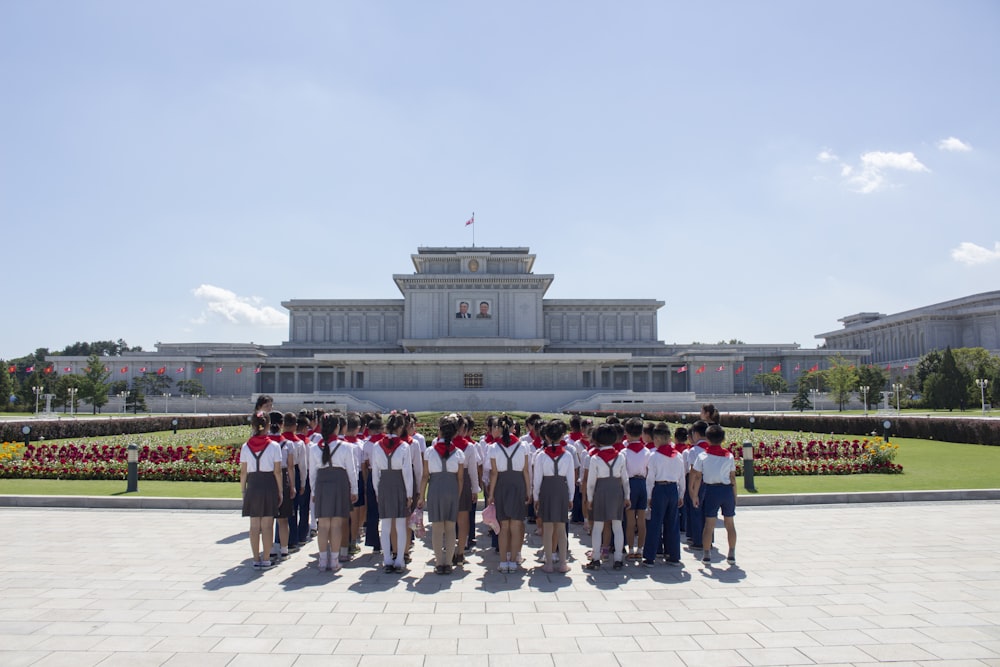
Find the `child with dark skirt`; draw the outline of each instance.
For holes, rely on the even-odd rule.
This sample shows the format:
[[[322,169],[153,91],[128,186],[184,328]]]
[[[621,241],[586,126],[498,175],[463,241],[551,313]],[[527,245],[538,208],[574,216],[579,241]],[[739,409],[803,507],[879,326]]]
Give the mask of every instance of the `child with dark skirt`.
[[[431,526],[432,547],[435,560],[435,574],[443,575],[452,573],[455,553],[458,543],[455,538],[456,524],[459,514],[464,478],[464,453],[453,445],[459,431],[459,417],[450,414],[439,419],[439,435],[424,453],[423,472],[417,496],[417,509],[426,509]]]
[[[546,445],[535,459],[532,478],[536,517],[542,522],[544,555],[543,572],[552,573],[556,568],[553,561],[553,544],[559,553],[560,561],[557,570],[564,573],[568,571],[568,541],[566,524],[575,490],[575,468],[573,454],[567,450],[562,440],[568,429],[562,419],[545,422],[540,431]]]
[[[410,448],[402,441],[401,434],[405,431],[406,417],[399,413],[394,413],[386,420],[386,434],[377,447],[373,447],[371,462],[373,484],[379,509],[380,523],[380,539],[383,549],[383,568],[385,573],[405,573],[405,550],[408,518],[411,510],[413,493],[412,466],[410,459]],[[390,550],[394,541],[396,548],[395,554]]]
[[[490,473],[487,497],[487,505],[493,502],[500,528],[498,535],[498,549],[502,559],[497,570],[502,573],[516,573],[520,567],[528,503],[531,499],[530,484],[530,455],[525,445],[511,433],[514,425],[513,418],[502,414],[496,421],[500,433],[487,451]]]
[[[590,460],[588,474],[585,512],[590,514],[593,520],[591,561],[583,567],[588,570],[598,570],[601,566],[600,555],[603,541],[604,523],[610,521],[614,542],[614,569],[621,569],[624,565],[624,533],[622,525],[622,516],[629,507],[629,481],[624,456],[614,447],[619,441],[618,430],[612,424],[603,424],[594,429],[593,436],[596,450]]]
[[[252,435],[240,450],[240,481],[242,500],[242,516],[250,518],[249,538],[253,557],[252,566],[256,569],[266,569],[272,567],[272,560],[263,558],[261,554],[269,554],[272,548],[274,524],[282,499],[280,462],[281,456],[280,447],[268,437],[269,416],[262,412],[256,412],[251,417]]]
[[[335,572],[341,569],[339,555],[343,536],[348,529],[348,522],[353,505],[358,496],[357,470],[353,446],[338,437],[340,417],[334,414],[325,414],[322,419],[321,428],[322,441],[310,451],[309,470],[309,480],[317,521],[317,537],[319,550],[318,569],[322,571],[328,569]]]

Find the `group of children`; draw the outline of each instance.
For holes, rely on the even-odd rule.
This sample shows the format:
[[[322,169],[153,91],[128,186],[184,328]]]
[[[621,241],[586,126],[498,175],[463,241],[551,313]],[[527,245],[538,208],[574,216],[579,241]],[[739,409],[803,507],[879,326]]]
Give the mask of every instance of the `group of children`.
[[[336,571],[359,550],[363,525],[365,544],[381,555],[385,573],[405,572],[414,536],[422,537],[424,512],[429,520],[435,573],[444,575],[465,564],[465,553],[476,544],[475,520],[480,493],[484,500],[483,521],[489,525],[493,549],[500,554],[499,572],[519,572],[527,522],[534,522],[544,550],[543,572],[567,572],[569,556],[567,539],[570,521],[584,524],[593,541],[584,569],[597,570],[609,555],[616,570],[624,567],[626,556],[652,568],[661,553],[668,564],[680,564],[682,529],[691,548],[703,551],[703,563],[710,564],[715,519],[721,508],[729,540],[728,562],[735,566],[735,466],[732,455],[722,446],[725,436],[713,406],[704,406],[701,420],[672,432],[666,422],[651,424],[634,417],[621,423],[614,417],[595,427],[590,419],[548,420],[532,414],[525,422],[525,434],[509,415],[489,416],[480,439],[470,438],[476,426],[470,417],[454,414],[442,417],[431,443],[416,431],[416,417],[395,410],[387,416],[314,412],[272,413],[270,397],[262,396],[251,418],[253,433],[240,454],[243,515],[249,517],[253,567],[267,569],[290,555],[313,536],[318,540],[318,569]]]

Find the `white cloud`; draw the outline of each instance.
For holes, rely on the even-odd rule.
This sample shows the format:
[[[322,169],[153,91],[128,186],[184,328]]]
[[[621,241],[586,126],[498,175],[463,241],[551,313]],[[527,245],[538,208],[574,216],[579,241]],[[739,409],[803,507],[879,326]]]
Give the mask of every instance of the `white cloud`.
[[[958,262],[971,266],[1000,260],[1000,242],[996,242],[993,250],[978,245],[970,242],[963,242],[956,248],[952,249],[951,254],[952,259]]]
[[[835,154],[828,150],[824,149],[817,156],[817,160],[822,163],[826,163],[839,161],[839,159]]]
[[[942,140],[937,143],[937,148],[943,151],[958,152],[968,152],[972,150],[972,146],[954,137],[949,137],[949,138]]]
[[[287,316],[273,307],[261,305],[261,300],[256,297],[241,297],[227,289],[207,284],[203,284],[192,291],[195,297],[206,302],[206,310],[193,322],[197,324],[203,324],[207,322],[210,315],[216,315],[233,324],[242,325],[274,327],[280,327],[287,326]]]
[[[872,151],[860,155],[860,164],[856,167],[844,163],[840,163],[841,176],[849,186],[857,192],[866,194],[878,191],[889,185],[888,172],[892,170],[915,172],[929,172],[930,170],[911,152],[902,153],[881,151]]]

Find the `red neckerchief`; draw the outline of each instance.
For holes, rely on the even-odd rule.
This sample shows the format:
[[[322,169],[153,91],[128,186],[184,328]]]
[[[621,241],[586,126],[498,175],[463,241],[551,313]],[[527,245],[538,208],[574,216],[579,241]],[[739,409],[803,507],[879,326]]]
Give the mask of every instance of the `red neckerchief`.
[[[470,441],[464,436],[455,436],[452,441],[452,445],[459,450],[464,452],[470,443]]]
[[[598,448],[595,450],[593,455],[597,456],[606,462],[604,463],[611,464],[616,459],[619,453],[614,447],[607,447],[605,448]]]
[[[615,452],[619,452],[626,448],[625,447],[625,443],[623,442],[618,442],[613,445]]]
[[[675,452],[682,453],[691,447],[685,443],[676,443],[673,445]]]
[[[397,436],[391,435],[383,438],[379,443],[379,445],[387,457],[392,455],[399,447],[403,441]]]
[[[444,460],[448,454],[451,448],[448,443],[439,439],[433,444],[433,448],[437,453],[442,460]],[[454,440],[453,438],[452,444],[454,444]]]
[[[567,435],[571,440],[580,441],[584,439],[584,434],[581,432],[571,432]]]
[[[281,435],[277,434],[268,434],[266,437],[272,442],[279,444],[285,439]]]
[[[633,452],[637,453],[642,451],[645,447],[644,443],[640,441],[634,442],[628,442],[627,449]]]
[[[281,435],[282,438],[290,442],[294,442],[299,440],[298,436],[292,432],[283,432]]]
[[[731,457],[732,453],[724,448],[720,445],[710,445],[706,450],[707,453],[712,456],[725,457]]]
[[[269,435],[254,435],[246,443],[250,450],[255,454],[262,452],[272,441]]]
[[[565,452],[565,447],[561,442],[554,446],[550,445],[546,446],[543,451],[554,461]]]
[[[370,429],[366,428],[362,431],[360,438],[361,436],[361,439],[365,440],[369,439],[370,435],[371,435],[369,430]]]
[[[645,443],[645,448],[649,450],[654,450],[656,447],[655,443],[651,442],[647,442],[649,443]]]
[[[586,438],[582,437],[577,440],[578,445],[582,446],[585,450],[589,450],[592,446],[590,442]]]
[[[406,438],[402,439],[405,443],[409,445],[413,444],[413,440],[411,435],[410,437],[409,434]]]
[[[385,439],[386,435],[381,433],[379,434],[370,435],[368,439],[374,445],[378,445]]]
[[[328,447],[334,444],[339,440],[339,436],[334,435],[328,440],[324,440],[320,442],[320,447]]]
[[[663,445],[656,447],[655,451],[667,457],[674,457],[677,453],[673,446],[668,443]]]
[[[493,444],[497,442],[496,438],[494,438],[491,434],[487,434],[485,437],[485,443],[488,444]]]
[[[358,437],[356,436],[344,436],[343,439],[344,440],[349,443],[354,444],[358,442]]]
[[[532,444],[535,449],[540,449],[544,447],[544,442],[541,438],[536,435],[532,435]]]

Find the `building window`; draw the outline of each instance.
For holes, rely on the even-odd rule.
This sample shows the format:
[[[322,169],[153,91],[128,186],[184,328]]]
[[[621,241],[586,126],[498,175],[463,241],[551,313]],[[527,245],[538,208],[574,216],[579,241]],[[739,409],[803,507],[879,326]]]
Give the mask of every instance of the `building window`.
[[[364,372],[360,371],[355,371],[353,375],[354,381],[354,389],[364,389]]]
[[[464,373],[464,387],[468,389],[477,388],[483,388],[483,373]]]

